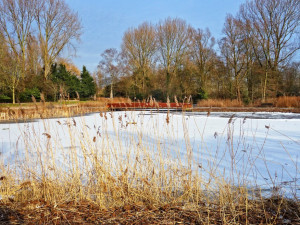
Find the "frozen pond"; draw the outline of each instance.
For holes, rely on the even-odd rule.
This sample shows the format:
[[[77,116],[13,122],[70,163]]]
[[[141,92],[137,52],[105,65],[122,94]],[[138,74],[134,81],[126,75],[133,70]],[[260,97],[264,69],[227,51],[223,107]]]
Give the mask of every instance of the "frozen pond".
[[[87,157],[94,155],[108,162],[115,169],[116,162],[129,161],[137,157],[159,161],[162,157],[165,164],[171,164],[192,169],[196,173],[206,182],[217,180],[223,180],[234,185],[244,185],[250,187],[257,187],[264,191],[279,190],[282,194],[292,197],[300,198],[299,162],[300,150],[300,114],[286,113],[212,113],[208,116],[204,113],[161,112],[153,111],[121,111],[102,114],[96,113],[81,117],[38,120],[26,123],[7,123],[0,124],[0,159],[2,173],[13,170],[21,174],[25,168],[31,171],[40,171],[45,168],[60,167],[64,170],[72,170],[75,161],[78,167],[87,167],[88,161]]]

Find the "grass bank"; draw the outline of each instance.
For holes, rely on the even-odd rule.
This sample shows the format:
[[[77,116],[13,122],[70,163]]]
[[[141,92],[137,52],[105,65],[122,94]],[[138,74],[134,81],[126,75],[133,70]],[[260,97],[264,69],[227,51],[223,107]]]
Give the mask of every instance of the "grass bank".
[[[250,108],[259,108],[261,107],[266,108],[281,109],[279,108],[299,109],[300,107],[300,97],[294,96],[284,96],[276,98],[272,98],[266,99],[263,103],[260,99],[252,103],[247,105],[240,101],[233,99],[235,100],[225,99],[206,99],[198,101],[197,104],[198,107],[205,107],[226,108],[245,108],[243,107]]]
[[[77,116],[84,115],[88,113],[104,111],[109,110],[107,106],[110,103],[131,103],[130,99],[120,98],[114,98],[113,100],[106,98],[99,98],[95,101],[63,101],[54,103],[52,102],[38,102],[15,104],[0,104],[0,122],[15,121],[24,121],[33,119]],[[236,100],[212,99],[198,101],[198,103],[189,109],[184,109],[189,111],[214,112],[285,112],[300,113],[300,97],[280,97],[276,99],[268,99],[263,103],[259,101],[249,105],[244,105],[243,103]]]
[[[107,111],[107,103],[122,102],[126,102],[129,100],[122,98],[114,98],[113,100],[105,98],[99,98],[95,101],[77,101],[75,100],[71,101],[49,102],[36,102],[33,98],[34,102],[30,103],[12,104],[0,104],[0,121],[25,121],[35,119],[51,118],[62,117],[68,117],[84,115],[88,113],[104,111]]]

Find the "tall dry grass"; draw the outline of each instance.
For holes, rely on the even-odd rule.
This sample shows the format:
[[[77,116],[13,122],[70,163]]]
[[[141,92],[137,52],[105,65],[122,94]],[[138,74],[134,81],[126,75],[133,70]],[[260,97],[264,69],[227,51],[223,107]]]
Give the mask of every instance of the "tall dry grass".
[[[283,108],[300,108],[300,97],[292,96],[281,96],[283,97],[273,98],[269,98],[264,101],[266,102],[262,102],[262,100],[257,100],[253,103],[247,106],[256,107],[260,107],[266,105],[264,106]],[[202,107],[218,107],[222,108],[229,107],[242,107],[246,106],[243,103],[236,100],[224,99],[208,99],[206,100],[202,100],[198,101],[197,106]]]
[[[83,120],[66,119],[64,123],[57,122],[57,133],[50,133],[50,125],[43,120],[43,143],[39,137],[37,129],[28,131],[28,127],[20,132],[24,141],[25,154],[16,155],[15,166],[8,166],[4,163],[0,163],[1,173],[1,185],[0,194],[4,202],[26,203],[35,201],[42,202],[55,206],[72,202],[89,201],[104,209],[131,206],[141,206],[150,211],[156,209],[167,210],[173,207],[177,207],[183,212],[197,212],[197,224],[275,224],[286,219],[286,215],[291,215],[291,211],[299,212],[299,202],[293,202],[293,208],[288,204],[288,200],[281,196],[276,194],[270,198],[265,198],[260,189],[250,188],[242,183],[246,180],[241,180],[233,185],[232,181],[216,176],[218,165],[217,159],[204,168],[194,160],[191,142],[187,133],[187,124],[183,118],[183,129],[185,140],[186,157],[181,157],[182,146],[178,145],[176,141],[168,146],[159,132],[162,126],[171,126],[169,135],[177,135],[168,119],[162,124],[154,124],[154,127],[137,127],[136,122],[138,118],[126,114],[114,119],[115,113],[99,113],[103,122],[92,127],[85,124]],[[234,146],[232,121],[231,117],[223,134],[228,136],[228,151],[230,151],[230,163],[234,179],[240,179],[241,174],[236,173],[236,159],[237,151]],[[64,148],[59,131],[61,127],[67,127],[67,136],[70,140],[70,148]],[[143,129],[153,129],[157,139],[153,142],[144,139]],[[117,128],[117,123],[121,124],[122,129],[129,129],[129,131],[137,131],[135,135],[124,136]],[[114,127],[113,140],[109,130],[109,122]],[[172,157],[175,153],[176,157]]]
[[[67,117],[82,115],[93,112],[106,111],[107,103],[117,103],[130,102],[130,99],[126,98],[119,98],[119,97],[111,99],[109,98],[98,98],[94,101],[64,100],[55,103],[51,102],[46,102],[42,95],[41,102],[37,102],[33,96],[32,103],[21,104],[17,105],[1,106],[0,109],[0,120],[9,120],[13,121],[18,120],[26,120],[44,118]]]
[[[239,102],[238,100],[222,99],[208,99],[204,100],[201,100],[197,102],[197,106],[202,107],[244,107],[243,102]]]
[[[300,97],[292,96],[281,96],[283,97],[279,97],[276,101],[276,107],[287,108],[300,108]]]

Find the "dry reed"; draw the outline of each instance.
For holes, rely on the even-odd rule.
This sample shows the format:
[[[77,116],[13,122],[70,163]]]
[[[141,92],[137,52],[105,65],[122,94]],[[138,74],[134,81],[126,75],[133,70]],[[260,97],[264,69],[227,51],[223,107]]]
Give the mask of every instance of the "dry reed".
[[[279,97],[276,102],[276,107],[289,108],[300,108],[300,97],[292,96],[281,96],[283,97]]]
[[[222,99],[208,99],[206,100],[202,100],[198,101],[197,106],[202,107],[242,107],[244,106],[243,103],[238,101],[239,100]]]
[[[41,140],[35,136],[22,132],[26,151],[25,160],[13,167],[7,167],[3,164],[0,165],[2,175],[0,179],[1,185],[0,194],[7,213],[13,215],[14,220],[5,219],[7,221],[14,221],[44,223],[105,223],[120,224],[137,223],[142,224],[149,223],[153,224],[172,223],[217,224],[270,224],[295,223],[299,222],[299,201],[292,201],[276,194],[266,199],[258,189],[250,190],[240,182],[238,186],[215,176],[216,168],[213,163],[210,167],[206,168],[199,164],[195,164],[192,153],[191,142],[186,134],[186,125],[183,119],[183,126],[187,155],[186,159],[180,157],[170,160],[171,150],[179,157],[181,148],[174,142],[172,150],[164,144],[164,138],[159,135],[160,126],[169,126],[170,135],[175,135],[172,125],[172,119],[168,112],[165,124],[152,127],[158,139],[151,145],[144,145],[144,130],[150,127],[137,128],[136,118],[127,113],[114,120],[114,113],[103,112],[99,115],[102,120],[102,124],[96,124],[92,127],[83,123],[78,130],[79,123],[72,118],[66,119],[64,123],[57,121],[57,131],[63,127],[68,127],[68,136],[72,142],[69,149],[61,148],[62,144],[53,140],[60,133],[48,133],[49,126],[45,120],[43,137],[46,138],[45,146],[41,144]],[[234,175],[236,149],[232,145],[233,117],[228,122],[228,131],[223,135],[228,135],[229,150],[231,154],[232,171]],[[124,134],[117,130],[116,123],[120,123],[121,129],[138,130],[137,135],[127,136],[125,141],[121,138]],[[111,140],[107,127],[109,122],[113,123],[115,139]],[[209,182],[205,181],[199,170],[204,170],[209,177]],[[19,213],[11,210],[18,208],[27,213],[21,217]],[[64,159],[63,165],[55,160],[58,156]],[[95,103],[87,103],[83,104],[93,107]],[[123,149],[126,142],[127,148]],[[38,132],[32,129],[32,133]]]

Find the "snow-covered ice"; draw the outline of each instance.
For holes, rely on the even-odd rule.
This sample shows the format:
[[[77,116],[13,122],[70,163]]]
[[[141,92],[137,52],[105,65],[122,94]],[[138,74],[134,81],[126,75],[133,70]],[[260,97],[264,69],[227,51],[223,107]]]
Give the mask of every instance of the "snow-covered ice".
[[[242,185],[259,187],[267,191],[279,187],[288,196],[300,197],[299,163],[298,158],[300,154],[300,114],[286,113],[213,113],[209,116],[205,113],[188,113],[174,112],[166,113],[150,111],[128,111],[110,112],[103,114],[96,113],[80,117],[37,120],[26,123],[0,123],[0,161],[2,170],[26,168],[32,166],[31,171],[42,169],[39,165],[44,161],[48,168],[59,165],[65,170],[70,170],[75,160],[79,166],[84,164],[87,154],[96,154],[109,161],[113,166],[113,160],[128,160],[128,155],[134,156],[140,150],[154,160],[159,156],[165,158],[165,163],[180,163],[187,166],[190,162],[188,156],[192,157],[192,169],[199,172],[204,179],[208,179],[212,177],[222,179],[235,185]],[[72,153],[76,152],[76,158]]]

